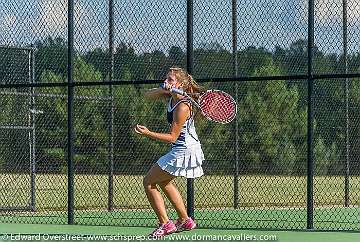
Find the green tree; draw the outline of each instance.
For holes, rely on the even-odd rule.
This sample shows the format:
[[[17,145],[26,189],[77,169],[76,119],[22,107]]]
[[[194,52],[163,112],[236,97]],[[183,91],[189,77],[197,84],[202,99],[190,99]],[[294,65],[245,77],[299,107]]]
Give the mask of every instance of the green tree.
[[[75,160],[79,171],[106,172],[108,152],[107,150],[108,142],[108,135],[107,128],[109,124],[108,115],[110,105],[109,94],[109,90],[107,86],[93,86],[88,87],[75,87],[74,112],[74,131],[76,135],[75,144]],[[102,81],[102,74],[94,68],[95,67],[85,62],[83,58],[78,56],[75,58],[74,69],[74,81],[81,82]]]
[[[109,56],[109,52],[106,48],[106,50],[104,50],[101,48],[94,48],[96,49],[87,52],[83,57],[84,60],[89,64],[93,66],[94,66],[95,69],[100,72],[103,80],[108,77],[110,60]]]
[[[106,112],[109,105],[109,100],[107,95],[108,91],[107,87],[103,86],[99,87],[75,87],[74,108],[75,158],[76,166],[78,171],[92,171],[104,172],[107,162],[107,139],[108,135],[107,130],[108,121],[106,119]],[[45,169],[50,162],[52,171],[63,171],[66,167],[65,157],[66,151],[67,121],[67,95],[67,88],[56,87],[54,88],[44,88],[39,91],[43,97],[37,99],[36,104],[38,108],[42,110],[45,114],[39,114],[37,121],[37,127],[40,127],[37,136],[38,142],[49,145],[44,148],[39,148],[39,153],[42,158],[38,165]],[[83,82],[90,81],[101,81],[101,73],[96,71],[94,67],[88,64],[81,58],[77,56],[75,59],[74,70],[74,80]],[[41,74],[41,81],[50,79],[56,82],[66,82],[65,78],[51,71],[47,70]]]
[[[169,50],[168,54],[169,62],[169,66],[178,66],[184,68],[185,68],[186,55],[181,48],[176,46],[172,46]]]
[[[253,173],[262,170],[273,173],[290,174],[296,173],[298,165],[303,162],[303,157],[304,139],[306,132],[306,110],[299,106],[299,94],[296,86],[288,87],[285,81],[268,81],[264,82],[254,82],[246,84],[246,93],[243,99],[239,101],[240,106],[239,111],[240,129],[239,131],[242,162],[245,171]],[[282,75],[281,70],[272,63],[262,67],[254,71],[254,76],[263,76]]]
[[[239,73],[242,75],[246,76],[250,76],[254,74],[255,70],[260,68],[263,66],[267,66],[271,64],[272,64],[272,53],[267,50],[264,48],[258,48],[250,46],[238,52],[238,63]]]
[[[13,128],[8,128],[0,127],[0,137],[1,141],[0,150],[0,170],[19,171],[24,168],[25,165],[29,163],[28,155],[27,157],[22,154],[29,154],[26,148],[28,145],[26,131]],[[14,95],[15,90],[3,89],[0,95],[1,108],[0,115],[0,126],[27,126],[27,118],[26,120],[28,110],[26,110],[28,99],[23,96],[18,96]]]
[[[66,104],[67,100],[66,93],[67,93],[66,88],[58,87],[53,87],[51,88],[46,88],[36,89],[36,93],[40,96],[35,99],[36,103],[36,109],[42,112],[36,116],[36,143],[37,161],[36,166],[37,172],[66,172],[66,153],[67,121],[67,108]],[[40,77],[40,82],[47,82],[51,80],[54,82],[63,82],[65,81],[64,77],[49,70],[44,70]]]
[[[133,47],[124,43],[120,43],[116,48],[114,55],[114,78],[116,79],[125,80],[123,79],[128,80],[125,78],[131,76],[129,77],[138,76],[139,74],[139,69],[138,71],[139,66],[136,64],[139,62],[137,56]],[[132,75],[129,75],[129,71],[130,73]]]
[[[356,78],[349,82],[350,83],[350,87],[349,110],[349,127],[350,127],[349,131],[350,151],[350,165],[351,173],[358,176],[360,169],[360,165],[358,161],[360,154],[360,144],[359,139],[360,135],[360,112],[359,108],[360,104],[360,79]],[[357,70],[360,71],[360,68]]]
[[[232,57],[230,52],[222,47],[219,43],[211,43],[209,44],[202,44],[199,48],[194,50],[194,76],[199,77],[205,78],[203,77],[227,77],[231,76],[232,72],[231,65]]]
[[[338,175],[339,173],[339,168],[340,167],[336,166],[338,161],[339,161],[340,157],[339,151],[337,150],[336,143],[334,142],[329,146],[326,145],[324,141],[321,137],[318,137],[315,143],[314,148],[314,152],[315,174],[318,175],[329,175],[334,174]]]
[[[45,80],[40,78],[43,72],[43,71],[47,70],[51,71],[56,74],[65,77],[67,74],[67,44],[65,40],[59,37],[54,39],[51,37],[47,37],[44,41],[36,41],[35,46],[37,50],[35,53],[35,79],[38,83],[39,81],[48,82],[53,82],[53,80]]]
[[[116,154],[119,170],[121,172],[141,173],[148,168],[147,167],[158,159],[166,152],[169,150],[169,144],[147,138],[139,135],[134,132],[134,128],[136,124],[141,124],[146,126],[151,130],[158,132],[167,132],[169,127],[166,121],[166,106],[165,102],[145,99],[143,95],[144,91],[150,87],[141,88],[133,85],[125,85],[123,86],[116,87],[115,92],[115,118],[117,126],[116,127],[116,135],[115,144]]]

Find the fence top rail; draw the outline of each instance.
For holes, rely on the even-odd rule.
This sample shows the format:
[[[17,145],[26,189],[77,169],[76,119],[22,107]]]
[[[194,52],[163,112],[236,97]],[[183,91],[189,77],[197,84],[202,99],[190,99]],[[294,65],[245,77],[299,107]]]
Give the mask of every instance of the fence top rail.
[[[27,46],[29,47],[23,46],[16,46],[4,45],[0,45],[0,49],[12,49],[21,50],[25,50],[32,51],[37,49],[34,47]]]
[[[240,82],[263,81],[276,81],[280,80],[291,81],[297,81],[302,80],[306,81],[310,79],[314,80],[319,79],[325,80],[328,79],[335,79],[356,78],[360,78],[360,73],[353,73],[351,74],[321,74],[309,76],[307,75],[300,75],[278,76],[267,76],[255,77],[251,76],[245,77],[238,77],[216,78],[196,78],[197,82],[201,83],[212,82]],[[111,81],[98,81],[76,82],[70,83],[66,82],[54,83],[49,82],[39,83],[22,83],[13,84],[9,83],[5,84],[0,82],[0,88],[11,88],[34,87],[71,87],[102,86],[115,85],[113,86],[122,85],[130,85],[155,84],[159,84],[163,82],[163,80],[113,80]]]
[[[0,95],[9,96],[17,96],[36,97],[40,97],[59,98],[66,99],[68,95],[64,94],[57,94],[37,93],[19,92],[15,91],[13,92],[5,91],[0,91]],[[86,100],[105,101],[110,101],[112,100],[111,97],[101,96],[87,96],[79,95],[81,96],[75,95],[74,97],[75,99]]]

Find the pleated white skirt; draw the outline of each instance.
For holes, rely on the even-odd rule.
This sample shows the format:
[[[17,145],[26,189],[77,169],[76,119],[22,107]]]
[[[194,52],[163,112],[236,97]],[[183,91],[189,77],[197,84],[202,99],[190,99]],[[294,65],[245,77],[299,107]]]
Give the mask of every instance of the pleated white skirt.
[[[172,147],[171,151],[166,154],[160,158],[157,162],[161,169],[165,171],[174,176],[182,176],[188,178],[194,178],[202,176],[203,174],[202,164],[204,160],[204,155],[200,144],[196,144],[189,147],[181,146],[176,146]]]

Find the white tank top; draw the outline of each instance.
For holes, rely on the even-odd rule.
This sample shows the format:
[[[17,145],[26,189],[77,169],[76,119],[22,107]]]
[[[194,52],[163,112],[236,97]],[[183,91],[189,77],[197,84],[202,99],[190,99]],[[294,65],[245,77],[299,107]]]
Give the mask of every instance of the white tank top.
[[[190,117],[186,120],[180,132],[180,134],[178,138],[175,143],[172,143],[172,146],[175,147],[179,146],[180,147],[187,147],[200,144],[197,133],[196,132],[194,122],[194,115],[192,111],[191,112]],[[170,125],[172,124],[173,120],[173,113],[176,107],[181,103],[188,103],[189,105],[193,105],[189,99],[184,98],[179,101],[172,107],[171,108],[172,98],[170,98],[167,110],[167,119]]]

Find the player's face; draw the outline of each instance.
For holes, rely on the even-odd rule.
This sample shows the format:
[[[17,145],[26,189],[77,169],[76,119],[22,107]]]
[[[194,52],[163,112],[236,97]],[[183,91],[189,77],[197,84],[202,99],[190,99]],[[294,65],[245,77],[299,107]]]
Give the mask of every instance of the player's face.
[[[177,88],[179,88],[181,85],[181,83],[177,81],[175,74],[171,72],[169,72],[167,76],[167,77],[166,81],[169,82],[167,83]]]

